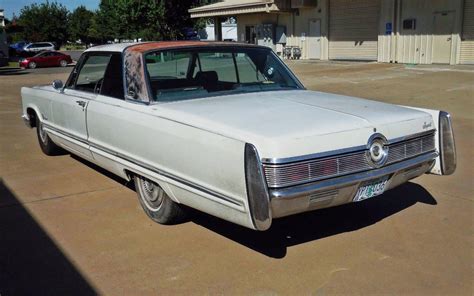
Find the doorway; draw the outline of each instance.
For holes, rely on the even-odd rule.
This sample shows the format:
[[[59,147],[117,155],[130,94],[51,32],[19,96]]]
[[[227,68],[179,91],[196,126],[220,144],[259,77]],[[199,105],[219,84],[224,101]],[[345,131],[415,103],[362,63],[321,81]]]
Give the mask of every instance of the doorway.
[[[307,39],[307,52],[308,50],[307,58],[312,59],[321,59],[321,21],[318,19],[313,19],[309,21],[309,33]]]
[[[257,44],[256,37],[256,30],[255,26],[246,26],[245,29],[245,42],[249,44]]]
[[[454,12],[440,12],[434,14],[433,37],[433,63],[448,64],[450,63],[451,57],[452,37],[454,21]]]

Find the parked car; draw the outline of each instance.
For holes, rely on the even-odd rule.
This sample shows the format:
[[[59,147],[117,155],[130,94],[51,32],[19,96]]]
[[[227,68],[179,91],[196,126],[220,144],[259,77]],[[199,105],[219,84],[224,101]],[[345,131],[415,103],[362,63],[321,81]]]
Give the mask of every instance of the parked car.
[[[53,43],[49,42],[38,42],[36,43],[31,43],[27,45],[23,48],[23,51],[27,53],[37,53],[43,51],[51,51],[55,50],[55,47]]]
[[[65,67],[73,62],[72,58],[68,55],[60,52],[52,51],[46,51],[38,54],[32,57],[25,58],[19,61],[19,66],[22,68],[28,68],[33,69],[39,67],[47,67],[58,66]]]
[[[9,50],[10,56],[13,56],[21,54],[21,51],[22,53],[24,47],[29,44],[28,42],[24,41],[20,41],[13,44],[9,45]]]
[[[45,154],[54,155],[64,149],[102,167],[127,180],[134,180],[139,201],[146,214],[156,222],[167,224],[181,221],[186,212],[184,205],[256,230],[267,230],[274,219],[303,212],[372,198],[425,173],[451,175],[456,169],[456,153],[450,115],[443,111],[406,107],[346,96],[306,90],[303,85],[270,48],[234,43],[213,43],[184,41],[96,46],[84,52],[65,85],[56,79],[51,86],[22,87],[23,118],[29,127],[36,127],[40,147]]]

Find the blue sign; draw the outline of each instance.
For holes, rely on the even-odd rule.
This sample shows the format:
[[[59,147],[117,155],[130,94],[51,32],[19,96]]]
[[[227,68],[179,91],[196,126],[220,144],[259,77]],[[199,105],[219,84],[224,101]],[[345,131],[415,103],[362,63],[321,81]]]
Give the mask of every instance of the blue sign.
[[[391,22],[387,22],[385,26],[386,27],[385,31],[385,35],[391,35],[392,31],[392,24]]]

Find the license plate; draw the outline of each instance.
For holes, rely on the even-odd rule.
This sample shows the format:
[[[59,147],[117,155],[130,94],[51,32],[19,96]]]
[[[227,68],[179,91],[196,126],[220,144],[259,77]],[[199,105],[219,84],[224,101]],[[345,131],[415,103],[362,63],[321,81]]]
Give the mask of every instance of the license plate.
[[[388,177],[386,177],[379,179],[370,181],[362,185],[358,190],[356,195],[355,196],[353,201],[356,202],[364,200],[372,197],[377,196],[383,193],[387,184],[389,179]]]

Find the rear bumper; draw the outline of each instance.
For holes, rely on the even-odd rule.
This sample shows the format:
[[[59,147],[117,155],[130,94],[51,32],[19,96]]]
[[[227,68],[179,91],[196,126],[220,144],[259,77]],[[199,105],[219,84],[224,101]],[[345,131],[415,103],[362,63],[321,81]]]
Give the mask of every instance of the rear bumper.
[[[437,152],[430,152],[404,161],[380,168],[364,172],[354,174],[291,187],[286,188],[269,190],[272,218],[277,218],[312,210],[329,207],[351,202],[362,182],[387,176],[390,176],[385,190],[393,188],[409,180],[419,176],[430,170],[433,165],[438,154]]]

